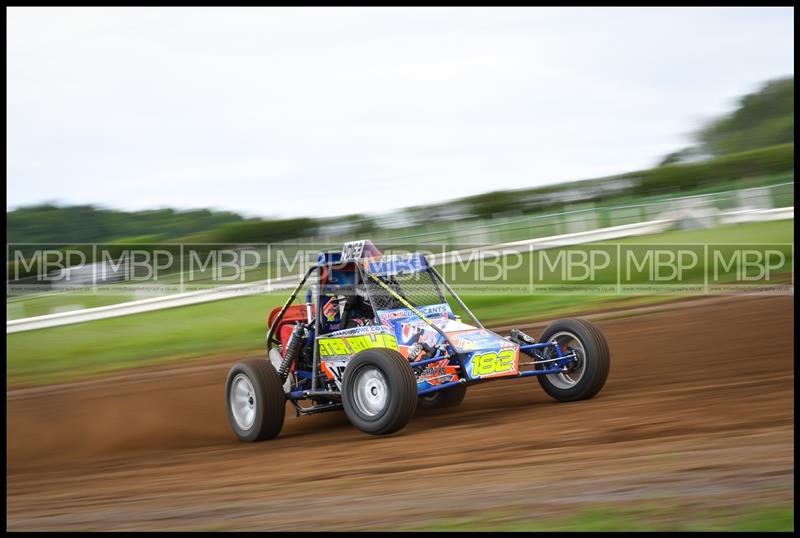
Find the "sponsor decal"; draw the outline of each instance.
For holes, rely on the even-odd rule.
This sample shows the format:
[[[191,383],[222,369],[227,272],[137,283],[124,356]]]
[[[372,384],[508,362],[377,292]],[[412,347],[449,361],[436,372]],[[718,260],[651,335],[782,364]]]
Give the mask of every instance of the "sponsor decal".
[[[401,309],[383,310],[377,311],[378,317],[381,323],[390,327],[392,321],[405,318],[413,318],[418,319],[420,318],[413,310],[406,308],[399,308]],[[442,317],[446,317],[452,315],[452,311],[447,303],[417,307],[417,311],[427,318]]]
[[[372,334],[387,333],[392,334],[385,327],[378,325],[363,325],[365,326],[354,327],[336,331],[331,333],[321,338],[333,337],[337,337],[355,335]]]
[[[322,357],[341,356],[348,356],[353,355],[363,350],[373,348],[387,348],[397,350],[398,348],[396,338],[392,335],[385,333],[379,333],[375,334],[358,335],[322,338],[318,339],[320,356]]]
[[[434,363],[429,365],[422,371],[417,380],[418,387],[425,388],[458,380],[458,370],[456,366],[449,365],[449,359],[444,359],[443,361]]]
[[[416,325],[412,323],[401,323],[400,336],[400,341],[402,345],[411,345],[418,341],[423,332],[423,328]]]
[[[418,253],[398,255],[388,255],[378,259],[367,259],[362,263],[367,271],[376,275],[383,276],[406,273],[417,273],[427,270],[427,264],[424,257]]]

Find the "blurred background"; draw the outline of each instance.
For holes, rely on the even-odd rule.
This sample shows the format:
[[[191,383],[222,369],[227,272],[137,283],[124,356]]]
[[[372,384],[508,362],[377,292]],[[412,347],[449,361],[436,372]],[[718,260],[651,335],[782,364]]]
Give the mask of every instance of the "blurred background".
[[[283,485],[301,481],[340,488],[361,508],[342,516],[333,501],[316,500],[317,528],[649,530],[790,530],[793,520],[793,349],[794,59],[793,8],[498,8],[37,8],[7,9],[7,251],[8,529],[297,529],[286,499],[248,484],[236,495],[234,460],[245,461]],[[290,422],[287,433],[260,453],[234,443],[224,420],[221,394],[225,372],[238,357],[261,354],[266,317],[318,251],[364,237],[386,251],[495,252],[514,247],[527,255],[486,288],[479,258],[444,272],[482,321],[497,328],[582,314],[602,316],[617,362],[591,428],[577,407],[553,409],[518,383],[510,393],[479,390],[451,417],[423,417],[411,432],[381,441],[378,457],[362,446],[368,441],[335,419]],[[569,283],[564,278],[535,275],[536,251],[607,246],[738,249],[781,258],[754,279],[737,264],[711,265],[708,255],[670,288],[644,274],[619,283],[616,260],[601,288],[544,286]],[[384,504],[369,493],[393,491],[391,461],[414,462],[408,446],[433,446],[451,437],[460,457],[475,445],[498,459],[513,450],[512,466],[466,465],[451,488],[474,508],[468,513]],[[325,442],[372,460],[348,462],[341,476],[293,473],[290,455],[303,451],[322,465]],[[540,473],[519,474],[547,461],[560,470],[557,449],[581,450],[554,495],[546,496]],[[153,471],[115,483],[109,472],[153,461]],[[152,261],[159,251],[170,258],[154,276],[151,264],[130,264],[133,251]],[[428,457],[419,467],[438,479],[450,463]],[[192,264],[220,250],[234,253],[230,264]],[[490,423],[473,437],[442,425]],[[736,356],[739,370],[765,366],[747,382],[726,363]],[[175,457],[186,457],[163,484],[156,477]],[[706,360],[726,371],[701,381]],[[771,398],[760,399],[757,383],[771,383]],[[175,498],[193,489],[194,508]],[[425,476],[412,475],[407,482],[425,488]],[[531,434],[511,435],[523,419]],[[490,468],[496,478],[475,489]],[[752,404],[734,413],[731,400]],[[614,454],[628,454],[630,470]],[[438,502],[434,487],[424,500]],[[214,508],[224,498],[228,513]]]

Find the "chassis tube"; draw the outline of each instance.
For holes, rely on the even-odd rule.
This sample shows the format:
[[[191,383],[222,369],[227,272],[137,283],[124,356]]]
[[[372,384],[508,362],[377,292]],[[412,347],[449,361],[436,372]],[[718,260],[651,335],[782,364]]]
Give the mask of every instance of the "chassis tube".
[[[547,347],[559,347],[552,342],[543,342],[539,343],[518,346],[521,351],[525,351],[535,349],[541,349]]]
[[[339,403],[327,405],[317,405],[310,407],[304,407],[299,404],[297,400],[289,400],[295,408],[298,415],[309,415],[332,411],[337,411],[342,409],[342,404]]]
[[[295,299],[298,293],[310,275],[318,266],[313,266],[308,269],[299,283],[295,288],[290,296],[283,306],[281,311],[269,328],[266,339],[268,349],[270,349],[272,344],[272,339],[274,335],[274,328],[278,326],[284,315],[287,309]]]
[[[553,342],[544,342],[540,343],[519,346],[520,351],[531,357],[542,359],[540,355],[531,353],[529,352],[535,349],[541,349],[547,347],[553,347],[555,351],[556,357],[548,360],[542,360],[538,362],[540,364],[551,362],[560,362],[565,360],[569,362],[578,359],[573,350],[567,353],[562,352],[560,346]],[[542,375],[540,374],[525,374],[528,375]],[[537,364],[535,360],[533,364]]]
[[[452,356],[448,355],[437,355],[431,358],[409,363],[409,365],[413,368],[426,365],[432,363],[452,358]]]
[[[525,377],[541,375],[545,375],[559,373],[563,371],[561,367],[553,367],[547,369],[539,370],[535,370],[519,372],[516,377]]]
[[[418,395],[422,395],[454,387],[455,386],[463,384],[466,384],[466,380],[459,380],[459,381],[444,383],[440,385],[436,385],[422,390],[418,390]]]
[[[341,400],[341,392],[329,391],[298,390],[286,393],[287,400],[317,399]]]
[[[472,312],[460,298],[450,286],[442,277],[435,267],[429,264],[428,267],[439,281],[456,301],[459,305],[470,317],[475,324],[480,328],[485,328],[482,324]]]
[[[317,340],[320,334],[320,324],[321,310],[319,302],[320,302],[321,284],[321,266],[316,266],[317,271],[316,302],[313,346],[312,371],[312,383],[311,392],[316,392],[318,383],[317,382],[317,378],[319,374],[319,347]]]

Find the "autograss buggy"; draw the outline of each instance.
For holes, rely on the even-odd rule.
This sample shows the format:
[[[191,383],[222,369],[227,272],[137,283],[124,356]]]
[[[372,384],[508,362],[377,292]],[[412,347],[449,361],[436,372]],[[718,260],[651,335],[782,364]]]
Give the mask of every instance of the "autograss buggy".
[[[547,394],[561,402],[592,398],[603,387],[609,371],[610,358],[606,340],[597,327],[581,319],[556,320],[545,329],[538,341],[516,328],[506,338],[486,329],[422,254],[382,255],[369,240],[347,243],[342,252],[325,252],[319,255],[318,263],[309,268],[283,307],[275,308],[268,317],[267,350],[268,360],[257,358],[241,361],[230,370],[226,385],[226,406],[231,427],[241,441],[257,441],[277,437],[283,425],[287,399],[295,407],[298,416],[343,409],[352,424],[364,432],[377,435],[394,433],[404,427],[420,405],[425,408],[456,406],[462,401],[469,385],[496,379],[535,376]],[[308,282],[305,304],[293,303]],[[471,323],[464,323],[453,307],[471,319]]]

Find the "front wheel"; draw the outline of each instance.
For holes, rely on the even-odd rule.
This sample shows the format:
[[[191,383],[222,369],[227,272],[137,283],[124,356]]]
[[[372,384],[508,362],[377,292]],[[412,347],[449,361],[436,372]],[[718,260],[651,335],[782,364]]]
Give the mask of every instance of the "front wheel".
[[[390,434],[403,428],[414,414],[417,404],[417,395],[416,378],[406,359],[397,351],[384,348],[375,348],[361,351],[349,362],[343,376],[341,396],[345,413],[352,424],[362,431],[375,435]]]
[[[606,339],[600,330],[593,324],[583,319],[564,319],[553,322],[545,329],[540,338],[540,342],[555,342],[563,352],[574,351],[578,358],[564,372],[537,376],[539,383],[547,394],[559,401],[573,401],[593,398],[605,384],[610,368],[610,355]],[[551,360],[557,356],[552,348],[544,348],[543,357]],[[538,366],[543,369],[550,367],[552,363],[545,363]]]
[[[284,421],[286,397],[278,373],[268,359],[254,358],[239,362],[229,372],[226,385],[226,399],[228,419],[233,432],[241,441],[250,442],[272,439],[280,433]]]

